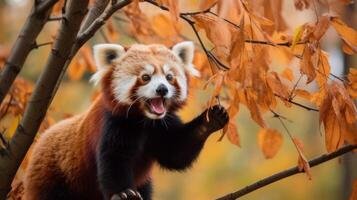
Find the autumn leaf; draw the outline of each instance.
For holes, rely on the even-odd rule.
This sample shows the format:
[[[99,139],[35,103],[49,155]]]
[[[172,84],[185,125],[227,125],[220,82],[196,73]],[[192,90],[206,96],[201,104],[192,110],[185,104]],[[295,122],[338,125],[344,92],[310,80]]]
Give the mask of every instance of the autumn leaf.
[[[320,17],[313,33],[314,39],[318,41],[319,41],[326,32],[330,25],[330,23],[329,16],[327,15],[323,15],[325,16]]]
[[[68,73],[67,71],[68,77],[72,80],[79,80],[81,78],[85,71],[86,67],[84,59],[81,57],[76,58],[78,59],[74,59],[68,68]]]
[[[291,49],[294,49],[296,45],[300,40],[302,36],[303,28],[303,26],[298,26],[295,30],[294,32],[293,39],[291,47]]]
[[[313,179],[312,178],[311,169],[307,159],[306,158],[303,153],[303,146],[300,140],[296,138],[292,138],[292,140],[298,152],[298,167],[300,171],[304,171],[307,176],[308,176],[309,180]]]
[[[164,14],[159,14],[157,15],[156,15],[151,18],[151,22],[153,29],[157,35],[158,34],[160,37],[165,38],[169,38],[173,37],[177,35],[177,30],[174,22]]]
[[[347,26],[340,18],[336,17],[331,17],[331,23],[342,39],[343,39],[347,42],[352,46],[357,46],[357,31]]]
[[[233,144],[239,147],[241,147],[240,144],[240,140],[238,131],[237,127],[234,122],[230,122],[224,127],[223,132],[226,136],[227,135],[228,140]]]
[[[231,30],[229,26],[225,21],[218,17],[213,15],[197,14],[199,15],[194,15],[193,18],[195,21],[197,26],[202,29],[206,31],[205,32],[209,40],[217,47],[225,48],[230,49],[230,45],[232,36],[231,34]]]
[[[282,73],[282,77],[286,78],[287,80],[291,81],[295,78],[294,77],[293,73],[291,69],[287,67],[287,69],[286,67]]]
[[[177,22],[179,19],[179,14],[180,16],[179,9],[179,1],[175,0],[160,0],[157,2],[161,5],[163,5],[167,6],[172,17],[173,20]]]
[[[347,77],[349,82],[348,89],[348,91],[351,97],[353,98],[357,98],[357,69],[352,68],[351,67]]]
[[[302,89],[295,89],[294,92],[294,94],[309,101],[310,100],[312,96],[311,96],[310,92],[307,91]]]
[[[316,75],[315,69],[312,61],[312,57],[313,53],[311,47],[308,45],[306,45],[304,51],[302,61],[301,59],[300,70],[301,74],[303,74],[307,76],[307,84],[311,82],[315,79]]]
[[[355,105],[351,98],[349,96],[347,91],[343,85],[336,82],[332,82],[331,84],[326,85],[326,93],[322,102],[320,106],[320,123],[323,123],[325,131],[325,140],[327,151],[330,152],[334,151],[342,146],[345,140],[349,142],[354,141],[357,136],[356,129],[357,113]]]
[[[258,136],[258,144],[262,151],[265,157],[265,158],[269,159],[274,157],[277,154],[281,147],[283,139],[282,135],[275,129],[269,129],[263,129],[259,131]]]
[[[289,94],[288,87],[282,83],[277,73],[275,72],[270,72],[267,77],[267,82],[269,86],[272,90],[275,93],[273,94],[278,94],[279,96],[284,98],[287,99],[289,98]]]

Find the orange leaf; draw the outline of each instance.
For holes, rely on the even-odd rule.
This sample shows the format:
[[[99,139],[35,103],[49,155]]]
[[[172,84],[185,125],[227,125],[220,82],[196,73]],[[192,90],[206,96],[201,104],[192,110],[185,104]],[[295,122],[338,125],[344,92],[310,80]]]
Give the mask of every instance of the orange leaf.
[[[223,131],[224,131],[224,132],[227,136],[228,140],[233,144],[239,146],[237,147],[241,147],[240,145],[240,141],[239,134],[237,130],[237,126],[234,123],[230,122],[225,126],[225,127]]]
[[[311,95],[308,91],[301,89],[295,89],[294,94],[295,94],[300,97],[305,98],[303,99],[309,100],[311,99]]]
[[[316,76],[315,69],[313,63],[311,59],[312,59],[312,55],[313,53],[309,45],[306,45],[304,51],[302,61],[301,59],[300,70],[301,74],[302,74],[306,75],[308,79],[307,80],[307,84],[314,80]]]
[[[309,164],[306,158],[303,153],[303,146],[301,142],[301,141],[296,138],[292,138],[292,140],[298,152],[298,167],[300,171],[304,170],[310,181],[312,178],[311,169]]]
[[[70,79],[73,80],[79,80],[82,76],[84,74],[85,68],[86,68],[84,59],[81,57],[76,58],[78,59],[73,60],[68,69],[67,73]]]
[[[199,15],[194,15],[193,18],[194,19],[196,24],[199,28],[204,29],[209,40],[217,47],[230,49],[232,34],[231,35],[231,30],[228,23],[227,23],[220,18],[214,15],[198,14]]]
[[[347,26],[340,18],[336,17],[331,17],[331,22],[333,26],[340,36],[342,38],[353,46],[357,46],[357,31]]]
[[[258,144],[262,151],[265,157],[265,158],[269,159],[274,157],[277,154],[281,147],[283,139],[282,135],[276,130],[274,129],[263,129],[259,131],[258,136]]]
[[[287,67],[287,69],[286,67],[282,73],[282,76],[287,79],[291,81],[294,79],[293,73],[291,69]]]
[[[281,81],[276,72],[270,72],[267,77],[267,82],[269,86],[273,91],[276,94],[287,99],[289,98],[289,92],[287,86],[284,85]]]
[[[162,14],[158,14],[151,18],[151,21],[152,27],[156,34],[164,38],[169,38],[173,37],[177,35],[177,31],[176,30],[175,25],[172,20],[167,17],[166,15]]]
[[[179,9],[179,2],[176,0],[161,0],[157,2],[161,5],[163,5],[167,6],[172,17],[176,22],[179,20],[179,14],[180,16]]]
[[[320,18],[313,33],[314,37],[318,42],[326,32],[329,27],[330,23],[329,16],[325,15],[321,17]]]

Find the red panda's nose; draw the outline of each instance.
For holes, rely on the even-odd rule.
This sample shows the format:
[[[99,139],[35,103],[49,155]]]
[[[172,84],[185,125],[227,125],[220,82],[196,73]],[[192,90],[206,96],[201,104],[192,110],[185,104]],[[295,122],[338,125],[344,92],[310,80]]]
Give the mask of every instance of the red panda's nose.
[[[157,87],[156,92],[157,94],[163,97],[164,96],[168,93],[168,88],[163,84],[161,84]]]

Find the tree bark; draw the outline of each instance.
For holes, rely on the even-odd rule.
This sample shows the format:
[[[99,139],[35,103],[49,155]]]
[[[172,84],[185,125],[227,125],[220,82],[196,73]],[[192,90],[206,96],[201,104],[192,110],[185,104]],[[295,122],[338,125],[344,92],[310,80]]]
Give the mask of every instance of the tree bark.
[[[8,155],[0,158],[1,167],[0,165],[0,199],[5,199],[7,194],[11,188],[11,183],[19,166],[32,142],[45,115],[49,106],[53,90],[57,84],[64,65],[70,55],[72,47],[75,43],[77,34],[82,21],[87,11],[88,0],[69,0],[64,18],[62,21],[58,36],[53,47],[44,71],[37,82],[33,93],[24,114],[23,118],[16,130],[14,135],[10,141],[7,151]]]
[[[14,81],[21,70],[26,59],[31,50],[36,46],[36,39],[43,27],[47,21],[52,9],[52,6],[59,0],[47,0],[34,5],[29,16],[26,21],[15,43],[12,48],[10,55],[0,75],[0,106]]]

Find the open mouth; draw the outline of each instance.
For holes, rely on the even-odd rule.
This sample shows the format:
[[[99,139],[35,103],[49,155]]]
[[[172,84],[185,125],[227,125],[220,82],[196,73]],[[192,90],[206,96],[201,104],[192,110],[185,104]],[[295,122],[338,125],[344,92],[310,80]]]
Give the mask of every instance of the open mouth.
[[[150,112],[156,115],[161,115],[165,113],[166,111],[166,109],[164,105],[165,101],[165,99],[161,97],[157,97],[157,98],[150,99],[148,100],[148,104]]]

